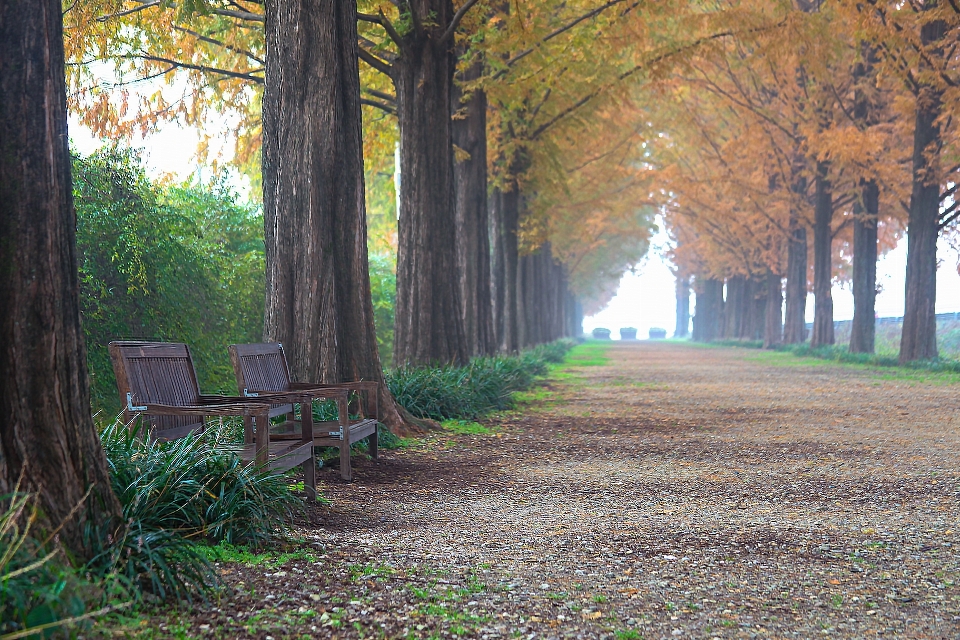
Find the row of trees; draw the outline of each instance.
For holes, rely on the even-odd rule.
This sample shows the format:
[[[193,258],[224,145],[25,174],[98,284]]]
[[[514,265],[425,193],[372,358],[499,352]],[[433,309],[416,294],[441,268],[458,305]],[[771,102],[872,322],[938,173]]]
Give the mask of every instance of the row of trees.
[[[905,311],[900,356],[902,362],[937,357],[935,311],[938,236],[953,231],[958,212],[954,113],[957,107],[955,51],[960,15],[952,4],[936,2],[743,3],[746,19],[759,23],[774,20],[781,29],[747,31],[704,47],[666,82],[655,107],[669,126],[670,143],[661,148],[670,227],[677,241],[674,257],[680,279],[693,277],[697,300],[695,338],[754,337],[755,331],[738,326],[744,285],[767,303],[764,342],[769,345],[806,340],[804,313],[810,277],[815,299],[815,317],[810,340],[813,345],[834,344],[831,286],[838,279],[851,279],[855,303],[850,350],[873,353],[877,257],[907,232],[908,246]],[[781,279],[786,279],[786,319],[781,319]],[[725,279],[728,314],[718,314]]]
[[[230,112],[238,162],[263,179],[268,261],[265,334],[295,345],[300,377],[342,377],[337,362],[345,342],[364,343],[362,336],[345,334],[325,348],[319,341],[336,333],[317,324],[321,318],[342,317],[350,328],[362,323],[335,305],[316,313],[292,312],[300,295],[334,301],[337,295],[293,285],[302,274],[310,282],[335,265],[299,265],[298,251],[314,256],[302,230],[317,220],[313,202],[344,199],[344,194],[311,192],[319,182],[311,172],[340,177],[323,183],[346,189],[345,175],[357,172],[338,160],[327,168],[311,170],[320,144],[331,144],[338,131],[359,128],[355,106],[364,108],[366,175],[385,169],[398,142],[400,167],[395,364],[410,365],[464,361],[474,355],[513,350],[567,333],[578,325],[579,297],[588,307],[611,294],[620,273],[645,252],[652,210],[636,206],[636,167],[593,159],[569,134],[592,119],[587,102],[601,103],[611,74],[599,74],[586,45],[611,24],[623,29],[635,19],[628,2],[543,3],[520,10],[492,2],[359,3],[359,7],[308,3],[282,8],[273,16],[270,3],[209,1],[188,3],[98,2],[68,11],[73,105],[85,122],[103,135],[123,135],[171,116],[193,122]],[[119,98],[125,90],[93,81],[93,60],[112,61],[122,82],[161,75],[188,88],[182,100],[172,103],[159,92],[140,105]],[[330,11],[344,11],[360,22],[355,34],[329,32],[339,45],[337,74],[322,77],[317,70],[321,43],[286,43],[291,34],[331,29]],[[356,70],[362,82],[360,97],[334,105],[330,88]],[[570,202],[571,189],[606,173],[586,202]],[[620,132],[609,121],[604,128],[591,125],[599,148]],[[587,234],[569,230],[560,216],[585,214]],[[623,176],[615,197],[600,194],[613,172]],[[295,147],[310,155],[284,167],[283,150]],[[332,106],[340,121],[318,122],[315,115]],[[277,172],[302,176],[302,186],[279,180]],[[537,305],[517,290],[537,286]],[[294,257],[274,265],[270,254]],[[251,161],[262,147],[263,166]],[[345,279],[346,291],[363,277]],[[360,248],[341,246],[334,256]],[[363,63],[346,68],[348,57]],[[359,237],[345,228],[343,238]],[[553,323],[553,309],[564,313]]]
[[[4,95],[26,97],[2,102],[3,267],[10,300],[3,315],[4,357],[4,410],[15,418],[2,432],[2,479],[9,487],[27,460],[43,461],[30,472],[32,486],[106,487],[92,425],[77,308],[76,258],[65,129],[64,54],[72,108],[100,134],[115,138],[171,117],[227,133],[237,141],[236,160],[262,187],[265,251],[264,336],[287,343],[298,379],[382,379],[370,285],[366,206],[368,177],[388,165],[398,142],[400,171],[394,362],[402,366],[460,361],[499,349],[510,351],[576,330],[580,313],[593,311],[608,299],[623,271],[643,255],[659,208],[678,242],[674,257],[683,283],[691,276],[699,295],[697,337],[715,337],[724,278],[730,301],[724,333],[756,336],[758,308],[763,299],[767,343],[780,341],[780,278],[787,277],[785,341],[802,340],[809,243],[813,245],[816,344],[833,342],[830,291],[837,247],[842,262],[853,248],[859,326],[872,325],[871,270],[879,241],[892,243],[899,227],[896,205],[905,207],[911,255],[902,359],[935,355],[932,333],[936,235],[953,222],[954,9],[940,4],[740,2],[711,8],[678,0],[646,5],[628,0],[500,1],[400,0],[390,3],[338,0],[196,0],[180,3],[139,0],[105,0],[67,4],[7,2],[0,17]],[[132,104],[124,82],[169,79],[167,89]],[[82,495],[44,494],[50,517],[66,514]],[[386,392],[380,415],[398,432],[411,425]],[[106,491],[91,515],[108,518],[117,512]],[[95,80],[107,61],[119,74],[113,84]],[[64,534],[82,550],[77,528]],[[58,38],[66,19],[66,48]]]
[[[624,1],[598,6],[557,3],[536,16],[469,1],[455,10],[449,1],[404,2],[359,13],[355,3],[338,0],[161,3],[105,1],[64,5],[49,1],[4,3],[0,20],[3,103],[0,124],[3,243],[3,412],[8,418],[0,435],[0,492],[7,492],[24,473],[23,488],[38,491],[49,523],[63,523],[61,539],[82,557],[92,548],[82,533],[87,522],[115,523],[119,511],[110,489],[90,410],[86,355],[80,327],[74,207],[66,129],[66,67],[72,105],[103,134],[115,136],[173,114],[195,123],[215,107],[233,106],[233,127],[251,159],[260,148],[265,248],[265,338],[287,343],[297,378],[384,380],[374,330],[367,249],[362,104],[397,114],[401,168],[395,361],[400,365],[466,361],[472,354],[515,349],[574,331],[580,311],[569,290],[573,281],[588,286],[587,268],[610,278],[643,250],[650,225],[624,203],[636,177],[622,165],[618,200],[593,185],[593,205],[570,197],[558,210],[586,216],[585,233],[563,229],[539,203],[541,194],[560,202],[567,183],[596,176],[569,163],[602,168],[604,158],[563,158],[556,150],[573,146],[559,123],[576,121],[572,114],[601,95],[604,76],[589,84],[588,57],[577,25],[602,27],[601,13],[616,6],[623,23],[630,9]],[[86,92],[78,87],[97,58],[114,60],[135,78],[186,70],[187,99],[168,103],[161,94],[131,119],[125,93]],[[484,83],[503,87],[498,122],[477,129],[495,142],[491,159],[453,144],[454,123],[471,120],[462,110],[486,90]],[[575,85],[561,72],[531,75],[516,84],[503,80],[523,60],[577,71]],[[411,421],[384,392],[380,416],[396,431],[406,430]],[[362,94],[360,60],[392,82],[394,95],[369,87]],[[459,83],[454,82],[458,61],[470,58],[479,76],[471,87],[466,68]],[[487,234],[487,207],[476,205],[492,183],[493,234]],[[470,295],[476,324],[468,341],[464,300]],[[559,54],[539,46],[568,34]],[[476,171],[471,192],[465,175],[468,161]],[[565,93],[586,92],[575,101],[552,99]],[[503,49],[480,50],[487,37]],[[380,35],[358,32],[358,19]],[[482,263],[491,255],[491,277]],[[491,181],[489,167],[500,167]]]

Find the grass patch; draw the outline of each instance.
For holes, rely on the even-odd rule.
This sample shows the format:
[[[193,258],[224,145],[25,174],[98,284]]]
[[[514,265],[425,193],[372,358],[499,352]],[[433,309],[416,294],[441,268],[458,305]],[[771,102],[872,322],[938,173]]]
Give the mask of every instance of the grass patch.
[[[477,422],[457,419],[449,419],[441,422],[441,426],[445,429],[454,433],[462,435],[487,435],[493,433],[492,429],[484,426]]]
[[[727,339],[722,340],[717,340],[706,343],[708,346],[723,347],[736,347],[752,349],[763,349],[763,340],[749,340]]]
[[[921,381],[960,382],[960,360],[945,358],[917,361],[900,364],[896,353],[882,352],[873,354],[851,353],[846,345],[826,345],[812,348],[809,343],[796,345],[782,345],[771,351],[763,351],[749,357],[750,361],[763,362],[783,366],[815,366],[817,360],[874,369],[885,369],[890,372],[881,376],[885,379],[910,379]],[[761,342],[723,340],[706,343],[691,343],[703,347],[733,347],[762,348]]]
[[[591,340],[572,348],[563,361],[564,365],[568,367],[578,367],[603,366],[607,364],[609,360],[607,353],[613,342],[607,341]]]

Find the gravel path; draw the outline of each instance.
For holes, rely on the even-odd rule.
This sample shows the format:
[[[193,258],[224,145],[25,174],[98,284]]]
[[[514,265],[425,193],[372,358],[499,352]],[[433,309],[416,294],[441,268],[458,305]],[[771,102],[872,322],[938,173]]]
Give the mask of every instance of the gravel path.
[[[384,452],[381,463],[359,462],[354,484],[337,483],[333,471],[322,474],[332,505],[315,516],[319,524],[297,531],[303,538],[291,560],[271,565],[224,564],[220,571],[237,592],[214,607],[167,618],[160,632],[202,636],[274,638],[291,637],[669,638],[960,638],[959,548],[960,377],[870,371],[761,351],[640,342],[611,344],[606,365],[574,367],[547,384],[537,408],[486,423],[490,434],[442,434],[407,449]]]

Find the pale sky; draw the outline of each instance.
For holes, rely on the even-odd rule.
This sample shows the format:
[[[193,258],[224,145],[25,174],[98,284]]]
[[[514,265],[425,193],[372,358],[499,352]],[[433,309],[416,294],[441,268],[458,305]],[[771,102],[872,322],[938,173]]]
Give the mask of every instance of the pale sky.
[[[634,327],[638,329],[638,337],[646,337],[651,327],[665,328],[671,337],[675,330],[676,313],[675,280],[662,256],[668,237],[661,230],[652,240],[650,252],[635,272],[624,274],[617,294],[602,312],[584,319],[584,331],[588,333],[598,326],[610,329],[614,339],[619,338],[619,327]],[[879,317],[903,315],[905,291],[906,238],[897,247],[878,261],[877,278],[882,290],[876,300],[876,310]],[[942,240],[937,247],[941,264],[937,277],[938,282],[936,311],[940,313],[960,311],[960,276],[957,272],[958,255]],[[851,288],[834,286],[833,291],[835,320],[850,320],[853,314],[853,298]],[[807,300],[806,314],[808,322],[813,322],[814,298],[810,293]],[[691,295],[691,315],[696,311]]]

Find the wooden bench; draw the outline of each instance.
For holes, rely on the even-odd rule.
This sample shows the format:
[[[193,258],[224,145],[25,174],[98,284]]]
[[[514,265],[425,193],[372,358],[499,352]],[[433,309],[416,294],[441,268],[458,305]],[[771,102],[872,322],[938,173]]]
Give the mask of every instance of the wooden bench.
[[[271,402],[277,401],[269,396],[256,398],[202,395],[199,390],[196,373],[189,348],[185,344],[126,341],[115,341],[108,345],[124,410],[124,419],[130,424],[139,416],[148,439],[173,440],[204,429],[205,417],[243,417],[245,424],[244,442],[228,448],[244,460],[274,469],[285,470],[302,464],[308,496],[315,497],[316,483],[316,463],[314,455],[312,412],[302,424],[302,434],[297,440],[269,438]],[[309,407],[314,394],[297,396],[289,394],[282,399],[288,402],[302,402]],[[347,393],[332,391],[329,395],[346,401]]]
[[[369,437],[369,449],[372,459],[378,459],[378,432],[379,384],[371,381],[359,381],[329,385],[291,382],[289,369],[282,345],[277,343],[230,345],[229,350],[241,395],[255,398],[265,394],[313,394],[317,398],[322,397],[334,390],[359,394],[361,402],[358,407],[361,418],[355,421],[349,419],[347,398],[338,398],[338,421],[315,422],[314,445],[318,447],[335,447],[339,449],[340,473],[343,480],[351,481],[353,477],[350,455],[350,445]],[[274,404],[269,411],[271,416],[287,415],[287,421],[274,432],[273,437],[300,438],[301,429],[289,404]]]

